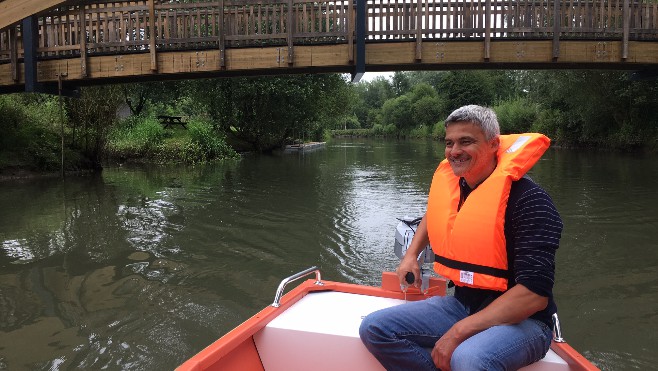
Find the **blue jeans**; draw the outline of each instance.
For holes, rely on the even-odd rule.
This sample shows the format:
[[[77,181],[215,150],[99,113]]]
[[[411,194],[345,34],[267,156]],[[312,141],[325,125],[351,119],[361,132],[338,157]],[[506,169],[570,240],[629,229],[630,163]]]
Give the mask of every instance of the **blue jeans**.
[[[458,321],[468,316],[468,309],[452,296],[430,298],[384,309],[374,312],[364,318],[359,330],[361,338],[366,347],[387,370],[437,370],[430,355],[436,341]],[[494,326],[469,338],[456,348],[450,362],[453,371],[494,370],[515,370],[537,361],[544,357],[550,346],[553,331],[544,323],[532,319],[528,319],[518,324]]]

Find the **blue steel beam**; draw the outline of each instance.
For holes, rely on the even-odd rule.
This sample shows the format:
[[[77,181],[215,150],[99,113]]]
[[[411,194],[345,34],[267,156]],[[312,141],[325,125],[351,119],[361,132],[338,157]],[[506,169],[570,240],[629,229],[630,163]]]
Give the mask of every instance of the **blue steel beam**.
[[[351,75],[352,77],[352,82],[359,82],[365,72],[366,62],[365,57],[366,27],[366,0],[357,0],[356,25],[356,61],[354,69]]]

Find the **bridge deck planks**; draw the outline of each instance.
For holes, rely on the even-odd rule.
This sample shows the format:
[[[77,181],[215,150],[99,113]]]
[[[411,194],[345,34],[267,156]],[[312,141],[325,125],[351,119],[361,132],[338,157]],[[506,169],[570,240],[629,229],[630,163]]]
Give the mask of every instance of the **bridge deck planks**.
[[[389,43],[368,44],[366,50],[366,62],[371,70],[382,70],[394,67],[400,69],[428,69],[483,68],[529,68],[552,65],[558,68],[571,68],[576,64],[600,68],[636,69],[658,61],[658,43],[630,42],[629,47],[629,58],[625,61],[621,60],[622,41],[599,42],[595,41],[563,41],[560,45],[560,57],[557,62],[552,60],[552,44],[550,40],[521,41],[491,41],[491,56],[488,62],[483,59],[484,43],[480,41],[471,41],[436,43],[423,43],[422,59],[418,62],[415,57],[416,41]],[[327,45],[323,46],[296,46],[294,65],[290,66],[278,55],[287,55],[286,47],[232,49],[226,50],[226,69],[220,69],[219,50],[175,52],[162,52],[157,54],[159,70],[157,74],[171,78],[192,77],[204,74],[222,76],[236,73],[269,74],[278,69],[283,73],[294,73],[296,69],[305,72],[312,70],[323,72],[346,72],[350,70],[349,54],[346,45]],[[155,75],[150,69],[150,56],[146,53],[117,56],[88,56],[87,73],[89,77],[107,82],[133,81],[141,76],[147,78]],[[58,74],[66,74],[69,82],[83,79],[81,65],[74,59],[39,61],[39,81],[56,83]],[[11,64],[2,64],[0,68],[0,85],[12,85]]]

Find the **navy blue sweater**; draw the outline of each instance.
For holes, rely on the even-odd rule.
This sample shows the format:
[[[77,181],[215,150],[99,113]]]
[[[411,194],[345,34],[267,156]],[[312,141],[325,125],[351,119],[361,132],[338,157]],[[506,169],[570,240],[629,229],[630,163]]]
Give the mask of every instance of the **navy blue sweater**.
[[[510,272],[509,287],[520,283],[533,292],[549,299],[547,307],[543,310],[536,313],[530,317],[552,326],[552,315],[557,310],[553,297],[552,291],[554,283],[555,261],[555,254],[558,247],[563,226],[561,218],[550,197],[545,191],[527,176],[512,184],[505,216],[505,224],[504,228]],[[471,315],[484,308],[502,293],[497,291],[478,289],[466,287],[455,287],[455,297],[468,307]],[[462,201],[466,199],[472,190],[462,178],[460,182]]]

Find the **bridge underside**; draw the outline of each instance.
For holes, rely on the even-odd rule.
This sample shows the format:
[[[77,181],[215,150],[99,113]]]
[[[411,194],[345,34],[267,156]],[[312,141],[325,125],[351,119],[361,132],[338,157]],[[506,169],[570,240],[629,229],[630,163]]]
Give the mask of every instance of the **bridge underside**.
[[[0,0],[0,14],[3,14],[0,18],[0,30],[10,25],[18,22],[27,16],[41,12],[54,7],[72,1],[64,0]]]
[[[66,85],[72,86],[170,79],[184,79],[188,78],[307,73],[349,73],[355,71],[347,44],[329,45],[295,46],[293,64],[287,62],[288,51],[286,47],[274,47],[227,49],[225,53],[225,67],[220,66],[220,50],[176,51],[157,53],[158,73],[151,71],[151,56],[148,52],[118,55],[90,56],[86,63],[87,77],[82,74],[83,66],[79,58],[44,60],[38,62],[38,82],[56,84],[61,75]],[[558,59],[554,57],[552,40],[518,41],[491,41],[489,60],[484,58],[484,43],[480,41],[423,42],[419,60],[415,42],[385,42],[366,45],[365,55],[366,71],[480,69],[574,69],[579,68],[640,70],[654,67],[658,57],[658,43],[635,41],[629,43],[627,59],[622,59],[622,41],[561,41]],[[0,91],[22,91],[25,82],[22,75],[16,83],[12,77],[11,64],[1,64],[0,69]],[[17,71],[23,71],[23,63],[18,62]]]

